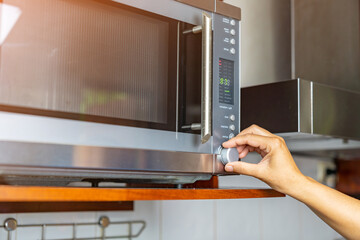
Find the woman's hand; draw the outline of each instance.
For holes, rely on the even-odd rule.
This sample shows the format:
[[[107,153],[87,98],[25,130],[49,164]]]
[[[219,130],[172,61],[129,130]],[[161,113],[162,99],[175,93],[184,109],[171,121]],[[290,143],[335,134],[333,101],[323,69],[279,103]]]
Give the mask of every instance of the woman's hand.
[[[227,164],[224,169],[228,172],[234,172],[255,177],[265,182],[272,188],[285,194],[289,194],[294,187],[306,178],[297,167],[288,149],[284,140],[280,137],[270,133],[266,130],[255,125],[252,126],[242,131],[239,135],[223,144],[223,147],[228,148],[236,147],[239,153],[239,158],[243,158],[247,156],[248,153],[256,151],[258,153],[262,156],[262,160],[257,164],[253,164],[239,161]]]
[[[262,156],[262,160],[257,164],[252,164],[244,162],[236,162],[230,163],[225,166],[225,171],[253,176],[265,182],[274,189],[291,196],[307,205],[313,211],[328,224],[347,239],[352,240],[356,240],[360,239],[360,201],[321,184],[310,178],[303,175],[297,167],[283,139],[255,125],[253,125],[243,131],[236,137],[222,144],[226,148],[238,147],[239,157],[243,158],[250,152],[256,151]]]

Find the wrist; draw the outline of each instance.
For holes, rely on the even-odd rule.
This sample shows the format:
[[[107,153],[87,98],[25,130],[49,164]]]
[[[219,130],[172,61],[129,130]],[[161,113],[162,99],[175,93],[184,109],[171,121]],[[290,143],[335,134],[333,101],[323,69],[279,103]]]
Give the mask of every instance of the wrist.
[[[304,196],[304,194],[309,184],[313,181],[310,177],[306,176],[301,173],[295,176],[290,179],[284,192],[283,193],[292,197],[296,199],[300,200],[301,196]]]

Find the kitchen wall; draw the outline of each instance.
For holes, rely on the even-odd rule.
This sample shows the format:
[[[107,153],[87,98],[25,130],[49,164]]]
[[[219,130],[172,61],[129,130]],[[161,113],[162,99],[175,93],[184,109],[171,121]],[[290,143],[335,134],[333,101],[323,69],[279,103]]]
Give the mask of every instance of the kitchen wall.
[[[13,214],[0,214],[0,220],[1,224],[6,218],[12,217],[16,218],[19,224],[29,224],[64,223],[97,222],[100,216],[106,215],[113,221],[146,220],[146,228],[138,239],[149,240],[230,240],[234,239],[255,240],[330,240],[343,239],[339,235],[325,224],[304,205],[289,197],[283,198],[261,199],[222,200],[168,201],[143,201],[135,202],[135,210],[127,212],[99,212],[65,213]],[[256,188],[267,187],[265,184],[253,178],[244,176],[220,177],[220,187],[249,187]],[[317,165],[325,160],[296,157],[296,161],[303,173],[314,178],[317,177]],[[40,239],[41,233],[40,228],[19,229],[13,233],[13,240],[29,240]],[[46,233],[47,238],[58,239],[72,236],[72,228],[49,228]],[[100,236],[100,229],[96,227],[81,227],[77,232],[79,237],[89,237]],[[127,228],[121,227],[108,227],[108,235],[127,234]],[[0,229],[0,239],[7,239],[5,230]],[[246,161],[255,162],[259,159],[254,155],[247,158]]]

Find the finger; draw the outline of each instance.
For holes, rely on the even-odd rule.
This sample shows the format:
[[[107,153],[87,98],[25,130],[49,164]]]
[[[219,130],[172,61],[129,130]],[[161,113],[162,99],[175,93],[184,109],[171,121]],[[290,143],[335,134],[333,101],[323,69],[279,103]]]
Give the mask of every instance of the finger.
[[[256,148],[255,150],[260,156],[262,153],[262,151],[260,149]]]
[[[267,154],[267,153],[259,149],[255,149],[255,150],[263,159]]]
[[[241,152],[239,154],[239,158],[241,159],[246,157],[249,152],[249,150],[250,149],[246,148]]]
[[[244,135],[239,135],[236,137],[222,144],[226,148],[230,148],[239,146],[243,145],[247,145],[255,148],[259,148],[259,149],[268,153],[271,149],[272,138],[270,137],[252,134],[248,134]]]
[[[251,146],[250,146],[245,147],[250,151],[248,152],[254,152],[255,150],[255,148]]]
[[[258,148],[250,147],[251,146],[247,146],[241,151],[239,151],[239,157],[240,159],[245,158],[248,154],[248,153],[252,152],[256,152],[260,155],[261,155],[262,158],[266,156],[267,154],[267,153]]]
[[[248,154],[249,153],[254,152],[255,150],[255,148],[250,146],[246,146],[243,151],[239,153],[239,158],[245,158]]]
[[[260,151],[260,153],[258,154],[260,154],[263,159],[268,153],[264,152],[265,151]]]
[[[242,174],[250,176],[258,177],[258,172],[259,166],[256,164],[248,163],[239,161],[239,162],[228,163],[225,167],[225,170],[228,172],[232,172],[240,174]]]
[[[252,134],[271,137],[277,136],[273,134],[265,129],[258,126],[254,124],[249,127],[241,131],[238,135],[238,136],[241,135]],[[227,142],[230,141],[229,139]]]
[[[239,146],[238,145],[237,150],[240,154],[246,147],[246,145],[241,145],[243,146]]]
[[[243,130],[239,133],[239,135],[252,134],[260,135],[265,136],[274,136],[273,134],[265,129],[258,126],[254,124],[249,127]]]

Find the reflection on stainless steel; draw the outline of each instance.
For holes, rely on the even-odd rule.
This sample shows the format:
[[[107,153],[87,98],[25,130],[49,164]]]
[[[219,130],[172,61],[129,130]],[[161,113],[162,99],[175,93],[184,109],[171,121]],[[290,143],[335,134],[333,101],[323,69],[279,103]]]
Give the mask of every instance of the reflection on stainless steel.
[[[165,171],[170,172],[174,171],[191,173],[195,172],[204,173],[212,173],[212,154],[203,154],[179,152],[174,152],[128,149],[82,146],[76,146],[52,144],[31,143],[19,142],[0,142],[0,150],[2,153],[0,157],[0,164],[23,165],[42,167],[52,166],[53,167],[66,168],[70,167],[77,168],[116,170],[154,171]],[[23,151],[16,151],[20,149]]]
[[[202,90],[201,111],[202,115],[201,116],[201,131],[202,143],[206,143],[210,139],[212,132],[212,87],[212,63],[213,65],[212,58],[212,19],[210,15],[203,13],[202,18]]]
[[[312,92],[313,87],[312,83],[308,81],[298,81],[298,89],[297,96],[302,100],[298,101],[298,107],[300,114],[298,114],[298,128],[299,128],[301,132],[313,133],[313,90]]]
[[[146,180],[154,182],[173,182],[180,183],[191,182],[201,179],[209,179],[213,172],[213,155],[192,153],[143,150],[97,147],[50,144],[15,142],[7,142],[1,141],[0,144],[0,174],[2,177],[2,181],[6,180],[11,182],[12,176],[21,176],[12,181],[18,181],[22,180],[26,182],[27,177],[30,178],[29,183],[37,181],[41,182],[48,178],[52,178],[55,183],[63,181],[66,182],[81,181],[85,179],[107,179],[107,181]],[[41,176],[38,180],[35,176]]]
[[[193,34],[201,33],[202,31],[202,25],[198,25],[196,26],[191,29],[184,30],[182,33],[184,34],[195,33]]]
[[[199,123],[192,123],[194,124],[182,126],[182,129],[187,130],[201,130],[201,124]]]
[[[201,139],[200,135],[185,133],[177,133],[169,131],[162,131],[151,129],[129,127],[70,120],[65,119],[36,116],[31,115],[0,112],[0,141],[36,142],[72,145],[99,146],[117,148],[146,149],[164,151],[204,153],[212,154],[211,141],[205,144],[201,144]]]

